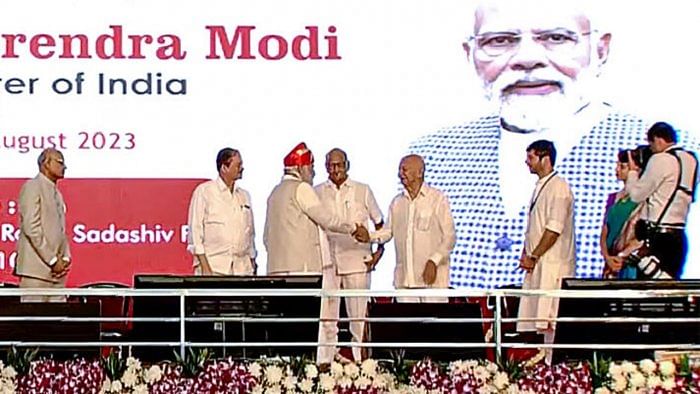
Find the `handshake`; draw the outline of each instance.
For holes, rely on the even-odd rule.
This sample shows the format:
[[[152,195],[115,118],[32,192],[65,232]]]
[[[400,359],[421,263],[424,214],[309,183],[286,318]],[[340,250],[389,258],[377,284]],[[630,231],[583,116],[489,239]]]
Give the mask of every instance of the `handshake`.
[[[361,243],[366,243],[370,242],[370,235],[368,230],[363,224],[357,223],[354,231],[351,235],[355,238],[355,240]]]

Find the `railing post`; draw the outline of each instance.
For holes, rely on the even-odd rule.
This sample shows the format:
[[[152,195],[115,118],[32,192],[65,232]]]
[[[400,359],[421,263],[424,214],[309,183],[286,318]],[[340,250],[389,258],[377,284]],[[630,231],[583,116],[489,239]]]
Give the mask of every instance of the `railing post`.
[[[494,336],[496,347],[495,349],[496,353],[496,360],[500,362],[502,355],[501,317],[501,301],[502,303],[501,295],[497,293],[495,296],[495,300],[496,304],[495,307],[493,327],[494,327]]]
[[[179,296],[180,306],[180,322],[179,320],[180,326],[180,356],[184,361],[185,357],[185,300],[185,295],[182,291]]]

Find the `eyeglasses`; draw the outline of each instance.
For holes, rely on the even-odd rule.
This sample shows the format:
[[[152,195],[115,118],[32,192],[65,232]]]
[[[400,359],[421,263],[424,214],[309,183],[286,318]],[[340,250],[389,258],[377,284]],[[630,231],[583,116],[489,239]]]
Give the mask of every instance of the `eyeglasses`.
[[[346,167],[349,163],[349,161],[344,161],[342,162],[330,162],[326,163],[326,168],[335,170],[336,169],[341,169],[346,168]]]
[[[475,41],[475,50],[482,52],[488,56],[493,57],[497,57],[514,53],[518,50],[524,36],[530,36],[535,43],[541,46],[548,52],[561,53],[565,53],[575,48],[579,43],[582,37],[592,34],[592,32],[577,33],[564,29],[555,29],[535,33],[503,32],[486,33],[470,37],[468,41]]]

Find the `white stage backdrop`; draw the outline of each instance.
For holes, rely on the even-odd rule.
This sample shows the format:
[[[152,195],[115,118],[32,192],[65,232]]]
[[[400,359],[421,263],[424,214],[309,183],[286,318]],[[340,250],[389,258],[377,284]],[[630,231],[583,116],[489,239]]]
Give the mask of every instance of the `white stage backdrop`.
[[[473,31],[471,15],[475,1],[371,1],[210,1],[206,2],[117,0],[108,2],[82,1],[13,2],[6,4],[0,18],[0,175],[7,187],[0,188],[2,211],[2,274],[9,279],[12,269],[19,179],[34,176],[39,148],[54,144],[66,154],[67,178],[60,186],[66,196],[75,263],[71,284],[112,280],[129,283],[131,274],[142,272],[189,272],[191,260],[181,239],[189,196],[197,180],[215,177],[215,154],[226,145],[241,150],[246,171],[240,185],[252,194],[261,271],[266,259],[262,238],[267,196],[282,175],[282,157],[297,143],[304,140],[316,154],[316,184],[326,179],[322,156],[333,146],[345,149],[352,164],[350,176],[371,186],[384,212],[399,189],[396,167],[414,140],[448,126],[464,124],[489,112],[481,84],[461,45]],[[616,109],[638,115],[650,123],[661,119],[692,133],[700,129],[696,96],[700,84],[694,40],[699,21],[695,3],[683,0],[647,2],[615,1],[596,10],[593,19],[612,32],[609,61],[604,65],[597,90]],[[392,244],[371,281],[374,288],[391,288],[395,255]],[[700,235],[694,230],[686,277],[700,277]],[[120,242],[103,237],[114,229],[134,230],[135,242]],[[454,285],[478,287],[509,283],[511,278],[494,276],[480,284],[454,279]],[[590,262],[580,274],[590,275],[597,267]],[[548,12],[533,2],[532,14]],[[606,176],[615,177],[613,157]],[[534,179],[522,193],[530,194]],[[698,218],[690,226],[697,231]]]

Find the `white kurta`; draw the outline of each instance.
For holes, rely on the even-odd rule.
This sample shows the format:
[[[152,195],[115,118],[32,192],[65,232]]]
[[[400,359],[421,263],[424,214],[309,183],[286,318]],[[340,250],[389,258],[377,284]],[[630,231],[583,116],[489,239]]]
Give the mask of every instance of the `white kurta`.
[[[371,190],[368,185],[348,179],[338,187],[330,181],[325,182],[315,187],[316,192],[325,209],[348,223],[363,224],[366,228],[370,228],[370,221],[375,224],[383,222],[383,215]],[[371,243],[358,243],[350,234],[326,231],[330,246],[330,253],[336,266],[336,272],[342,275],[356,273],[367,273],[367,268],[364,262],[371,257]]]
[[[189,230],[188,249],[193,255],[204,254],[214,274],[219,275],[251,275],[254,271],[250,260],[257,255],[254,243],[255,233],[251,200],[248,192],[236,186],[232,192],[220,177],[213,180],[200,184],[194,191],[190,203],[188,219]],[[195,273],[201,273],[198,260],[195,256],[193,264],[196,268]]]
[[[371,234],[372,241],[385,243],[394,238],[396,253],[396,266],[394,276],[394,285],[396,289],[415,288],[449,288],[449,282],[450,254],[456,242],[454,223],[447,197],[442,192],[427,185],[423,184],[416,198],[412,200],[406,191],[399,194],[394,198],[390,206],[386,224],[382,229]],[[435,283],[429,285],[424,282],[422,276],[428,260],[432,260],[437,266],[437,271]],[[439,297],[430,301],[446,301],[446,299]]]
[[[566,181],[555,173],[553,173],[537,181],[531,202],[524,248],[527,254],[531,254],[540,241],[546,229],[560,234],[553,246],[541,256],[533,271],[525,275],[522,289],[551,290],[561,289],[562,278],[574,276],[575,269],[574,210],[574,200],[573,195]],[[554,328],[554,323],[547,320],[557,318],[559,298],[531,296],[521,298],[518,315],[518,319],[541,319],[537,321],[517,322],[517,331],[542,331]]]

